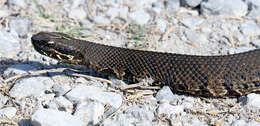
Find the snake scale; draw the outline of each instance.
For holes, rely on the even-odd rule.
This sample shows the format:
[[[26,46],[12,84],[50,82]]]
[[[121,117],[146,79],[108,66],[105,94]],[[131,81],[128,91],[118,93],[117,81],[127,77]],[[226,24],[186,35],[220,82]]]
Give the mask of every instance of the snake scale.
[[[260,91],[260,49],[258,49],[242,53],[228,55],[214,56],[202,56],[178,54],[147,51],[137,50],[118,47],[109,46],[73,38],[66,34],[53,32],[39,32],[31,37],[34,48],[40,53],[59,60],[66,63],[84,65],[94,69],[99,72],[115,76],[121,79],[129,80],[134,82],[140,79],[148,77],[153,79],[155,83],[157,82],[161,85],[168,85],[174,93],[181,93],[207,97],[235,97],[245,95],[252,92],[256,92]]]

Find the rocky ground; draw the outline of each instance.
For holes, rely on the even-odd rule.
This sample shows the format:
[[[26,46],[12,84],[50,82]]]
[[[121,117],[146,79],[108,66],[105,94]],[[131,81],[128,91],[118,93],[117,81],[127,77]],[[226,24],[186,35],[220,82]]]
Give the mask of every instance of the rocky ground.
[[[0,102],[0,121],[1,125],[42,126],[79,126],[83,125],[126,126],[149,126],[153,125],[166,126],[205,126],[209,125],[224,126],[260,126],[260,95],[253,93],[243,97],[219,99],[195,97],[173,94],[167,85],[158,91],[152,87],[148,90],[136,88],[130,88],[125,82],[111,77],[107,77],[83,66],[67,65],[39,54],[33,49],[30,38],[34,34],[40,31],[55,31],[69,34],[75,37],[108,45],[137,49],[186,54],[201,55],[220,55],[237,53],[255,49],[260,46],[260,0],[255,0],[0,0],[0,81],[1,85]]]

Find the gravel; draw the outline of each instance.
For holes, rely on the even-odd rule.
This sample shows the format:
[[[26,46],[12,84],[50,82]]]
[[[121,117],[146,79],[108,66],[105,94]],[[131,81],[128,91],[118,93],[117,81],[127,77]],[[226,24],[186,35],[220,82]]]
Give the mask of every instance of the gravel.
[[[78,118],[68,113],[63,112],[55,110],[47,109],[38,109],[32,116],[31,121],[32,119],[32,125],[35,126],[73,126],[71,125],[83,126],[83,122]]]
[[[9,21],[9,26],[11,30],[14,30],[17,34],[18,32],[18,35],[23,37],[27,35],[31,30],[32,23],[31,20],[27,19],[29,18],[22,17],[19,17],[15,18],[11,18],[10,23]]]
[[[53,82],[50,78],[46,77],[32,77],[30,78],[25,78],[18,81],[15,84],[10,91],[10,96],[15,97],[17,99],[19,99],[31,96],[41,96],[45,91],[50,90],[54,83]]]
[[[17,111],[15,107],[5,107],[7,108],[0,109],[0,119],[11,119],[15,116]]]
[[[0,53],[1,57],[10,58],[14,58],[20,51],[20,45],[17,33],[15,32],[10,31],[12,32],[10,32],[6,30],[2,29],[0,29],[0,45],[1,43],[0,49]]]
[[[203,1],[201,4],[201,10],[202,14],[207,15],[215,15],[231,17],[238,17],[245,16],[247,12],[248,8],[248,6],[241,0],[227,0],[229,1],[223,0],[219,0],[217,1],[213,0],[209,0],[207,1]]]
[[[76,110],[74,114],[74,115],[78,117],[82,120],[87,124],[90,125],[90,124],[95,125],[99,123],[97,122],[99,122],[101,118],[104,113],[104,107],[101,103],[95,102],[90,102],[88,103],[82,103],[78,105],[77,106]]]
[[[122,103],[122,99],[120,95],[112,92],[104,92],[103,89],[97,87],[91,86],[79,85],[66,94],[66,97],[70,100],[76,102],[74,103],[79,103],[84,102],[90,100],[95,100],[100,102],[104,104],[108,104],[115,108],[119,108],[120,107]]]
[[[128,18],[129,16],[129,19],[135,23],[140,24],[138,25],[143,25],[147,23],[149,22],[147,21],[149,21],[151,17],[150,16],[145,10],[141,9],[142,10],[139,10],[129,13]]]
[[[252,50],[260,47],[260,30],[259,26],[260,6],[259,0],[135,0],[76,0],[72,1],[64,0],[53,1],[39,0],[30,1],[26,0],[1,0],[0,5],[0,83],[1,88],[0,99],[0,125],[14,125],[28,126],[32,125],[39,126],[73,125],[136,126],[148,126],[152,125],[165,126],[175,125],[188,126],[206,126],[211,125],[234,126],[253,126],[260,125],[259,121],[260,111],[259,94],[253,93],[243,97],[219,99],[211,98],[204,98],[174,93],[167,85],[158,90],[134,88],[134,89],[121,90],[130,84],[126,81],[101,74],[84,66],[65,64],[42,55],[35,51],[31,43],[31,36],[41,31],[61,32],[73,35],[75,37],[107,45],[154,51],[196,55],[217,55],[232,54]],[[93,76],[99,79],[85,77],[71,76],[71,70],[65,70],[57,73],[57,68],[69,68],[81,75]],[[30,72],[43,72],[43,74],[33,74],[23,77]],[[2,83],[9,78],[15,78],[7,83]],[[100,78],[111,80],[109,81],[100,81]],[[54,72],[44,72],[47,68]]]

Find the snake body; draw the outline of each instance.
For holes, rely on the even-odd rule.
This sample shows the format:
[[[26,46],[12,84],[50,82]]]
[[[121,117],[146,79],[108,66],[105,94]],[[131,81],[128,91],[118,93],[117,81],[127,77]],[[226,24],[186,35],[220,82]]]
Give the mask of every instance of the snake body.
[[[129,49],[104,45],[73,38],[66,34],[53,32],[41,32],[32,36],[31,40],[34,47],[38,52],[66,63],[84,65],[91,67],[99,72],[115,76],[121,79],[129,80],[133,82],[146,77],[150,78],[162,85],[168,85],[173,92],[189,94],[200,96],[219,97],[235,97],[245,95],[252,92],[260,91],[260,49],[258,49],[242,53],[218,56],[204,56],[188,55],[147,51]]]

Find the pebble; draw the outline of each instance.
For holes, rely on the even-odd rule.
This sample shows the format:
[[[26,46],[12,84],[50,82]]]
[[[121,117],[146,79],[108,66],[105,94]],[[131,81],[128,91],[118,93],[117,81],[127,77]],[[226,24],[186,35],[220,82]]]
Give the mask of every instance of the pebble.
[[[134,126],[134,125],[130,123],[132,122],[128,122],[130,121],[126,119],[121,121],[122,120],[116,121],[109,119],[105,119],[103,123],[104,126]]]
[[[64,110],[66,112],[72,113],[74,105],[73,107],[73,105],[69,100],[62,96],[58,96],[60,97],[56,97],[54,100],[55,104],[56,103],[58,110],[61,110],[59,111]]]
[[[83,126],[83,123],[79,118],[68,113],[55,110],[49,109],[44,109],[42,108],[35,111],[31,118],[32,124],[34,126]]]
[[[193,29],[197,29],[199,25],[203,23],[204,19],[199,17],[190,17],[186,18],[180,21],[180,22],[190,29],[195,30]]]
[[[250,20],[251,21],[247,21],[242,24],[241,23],[240,29],[244,35],[251,36],[256,36],[260,34],[260,28],[259,27],[254,21]]]
[[[8,97],[3,95],[4,94],[0,93],[0,108],[4,108],[3,107],[6,103],[8,101]]]
[[[164,7],[164,5],[162,1],[157,1],[153,3],[152,4],[152,9],[156,14],[160,14],[162,10]]]
[[[165,115],[170,118],[171,115],[174,114],[179,114],[184,112],[184,107],[179,105],[177,106],[173,106],[168,103],[162,103],[164,104],[160,104],[157,110],[158,115],[164,116]]]
[[[28,64],[14,64],[16,65],[12,65],[5,70],[3,75],[4,77],[8,77],[19,74],[23,74],[28,73],[28,71],[36,70],[36,69],[35,67]]]
[[[162,102],[167,102],[176,101],[178,98],[175,96],[173,94],[171,90],[168,86],[164,86],[163,88],[158,91],[156,95],[156,99]]]
[[[186,5],[190,7],[197,7],[199,5],[201,5],[199,4],[203,1],[201,0],[181,0],[182,4]]]
[[[26,0],[8,0],[7,3],[9,5],[14,5],[20,7],[24,9],[28,6],[27,5],[25,1]]]
[[[119,16],[120,10],[119,8],[109,8],[109,9],[106,13],[106,15],[111,19],[109,20],[113,20],[115,17]]]
[[[128,16],[127,18],[128,12],[128,7],[127,7],[123,6],[125,7],[120,7],[119,17],[125,20],[127,20]]]
[[[17,111],[15,107],[8,107],[0,109],[0,119],[11,119],[15,116]]]
[[[126,4],[127,3],[129,6],[130,4],[132,8],[130,9],[135,10],[146,8],[147,8],[151,7],[152,3],[158,1],[156,0],[140,0],[142,1],[138,0],[127,0]]]
[[[165,33],[167,26],[167,21],[166,21],[162,19],[158,19],[155,21],[158,26],[159,24],[159,29],[161,33]]]
[[[74,114],[74,116],[75,116],[79,117],[82,121],[88,125],[95,125],[100,121],[101,117],[104,113],[104,107],[101,103],[95,102],[91,102],[87,103],[82,103],[78,105],[77,106],[76,110]]]
[[[185,31],[185,33],[186,37],[189,42],[194,43],[197,45],[202,46],[207,43],[208,40],[207,39],[205,35],[192,31],[189,30]]]
[[[216,0],[209,0],[201,2],[201,11],[203,15],[215,15],[231,17],[241,17],[246,15],[247,14],[248,6],[241,0]]]
[[[248,94],[247,97],[248,101],[247,99],[247,105],[258,108],[259,110],[260,108],[260,94],[250,93],[252,94]]]
[[[237,120],[233,122],[232,126],[245,126],[246,125],[246,121],[244,120]]]
[[[70,18],[77,19],[81,20],[86,18],[87,14],[85,10],[84,9],[79,7],[80,8],[75,8],[71,10],[70,9],[69,16]]]
[[[259,9],[260,5],[260,1],[258,0],[247,0],[246,2],[248,3],[250,11],[248,15],[249,16],[255,18],[259,18],[260,14],[260,7]]]
[[[52,90],[56,95],[57,96],[61,96],[65,94],[71,90],[72,89],[70,85],[69,87],[69,84],[54,84],[52,88]]]
[[[32,27],[31,28],[32,24],[32,21],[29,19],[25,17],[14,17],[16,18],[11,18],[9,24],[10,29],[16,31],[14,32],[18,33],[19,37],[26,37],[26,35],[29,34],[27,33],[31,31]]]
[[[135,105],[134,105],[132,106],[131,106],[127,108],[126,109],[125,111],[127,119],[128,118],[134,118],[137,122],[146,121],[152,121],[155,117],[154,118],[154,113],[150,111],[143,107]]]
[[[166,6],[168,10],[178,10],[180,6],[180,0],[168,0],[167,2],[166,0],[165,6]]]
[[[0,18],[3,18],[9,16],[9,11],[5,9],[1,9],[0,12]],[[1,29],[1,25],[0,27]]]
[[[245,125],[248,126],[259,126],[260,124],[260,122],[257,122],[253,120],[249,122]]]
[[[94,22],[98,24],[110,24],[110,20],[108,19],[103,15],[98,15],[100,16],[96,16],[94,19]]]
[[[0,57],[12,58],[16,56],[20,51],[20,44],[18,38],[19,40],[17,33],[12,31],[11,32],[5,31],[7,30],[0,29]]]
[[[46,77],[29,77],[31,78],[26,78],[18,80],[9,92],[11,97],[16,97],[14,98],[19,99],[31,96],[38,96],[43,95],[46,90],[50,90],[54,83],[50,78]]]
[[[150,16],[145,10],[141,9],[142,10],[139,10],[132,12],[128,14],[128,18],[135,23],[141,25],[145,25],[149,21],[151,17]]]
[[[111,92],[106,92],[102,89],[97,87],[92,86],[88,86],[80,84],[74,88],[69,92],[66,95],[66,96],[69,100],[74,102],[77,103],[85,102],[89,100],[95,100],[100,102],[104,104],[108,104],[115,108],[119,108],[120,107],[122,103],[122,99],[121,95]]]

